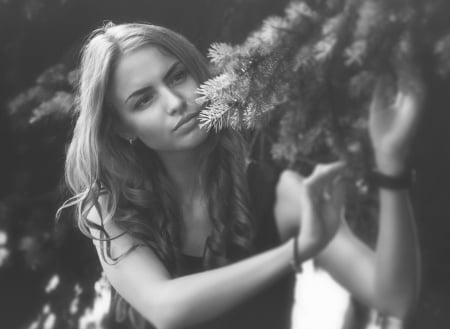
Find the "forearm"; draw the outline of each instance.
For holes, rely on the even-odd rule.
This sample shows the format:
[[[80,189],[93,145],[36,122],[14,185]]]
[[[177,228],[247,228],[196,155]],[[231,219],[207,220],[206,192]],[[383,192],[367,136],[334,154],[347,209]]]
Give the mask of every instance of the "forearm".
[[[293,253],[293,242],[290,240],[279,247],[228,266],[166,281],[160,285],[156,291],[149,292],[154,299],[153,303],[156,307],[142,313],[160,329],[176,328],[193,325],[216,317],[247,299],[278,278],[291,270],[290,265]]]
[[[380,222],[379,233],[377,242],[376,257],[375,291],[379,302],[384,311],[400,318],[404,318],[413,306],[417,298],[419,288],[420,274],[420,260],[417,237],[416,227],[414,223],[414,218],[409,196],[407,190],[397,190],[380,189],[379,195],[380,201]]]

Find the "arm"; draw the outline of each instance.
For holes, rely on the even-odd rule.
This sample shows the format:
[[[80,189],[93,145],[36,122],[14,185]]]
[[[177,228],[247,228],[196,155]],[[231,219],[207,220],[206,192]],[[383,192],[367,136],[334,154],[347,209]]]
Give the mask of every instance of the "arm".
[[[417,237],[408,196],[405,192],[395,192],[380,190],[380,203],[379,230],[376,250],[373,251],[360,241],[351,231],[345,221],[343,221],[336,236],[324,250],[316,258],[317,263],[324,268],[341,284],[345,287],[359,300],[368,306],[390,315],[404,319],[411,310],[417,298],[419,285],[419,259],[417,243]]]
[[[379,188],[379,195],[380,204],[379,219],[380,225],[377,244],[375,286],[377,298],[380,310],[400,318],[405,318],[411,311],[416,303],[419,291],[420,277],[420,260],[417,235],[411,203],[407,189],[398,190]],[[375,153],[376,167],[381,173],[391,176],[397,176],[407,171],[406,160],[409,154],[413,138],[417,129],[421,112],[424,95],[423,87],[416,67],[411,59],[410,45],[404,41],[397,53],[394,63],[395,67],[397,91],[393,104],[388,103],[387,83],[385,79],[380,79],[377,84],[370,109],[369,123],[371,140]]]
[[[414,218],[410,201],[407,191],[396,192],[382,189],[380,192],[380,231],[377,243],[377,253],[376,262],[377,271],[375,285],[377,289],[378,299],[380,306],[379,310],[384,310],[388,313],[404,319],[413,308],[418,298],[420,280],[420,259],[418,245],[416,228],[414,224]]]
[[[278,278],[292,270],[291,263],[293,259],[293,241],[290,240],[278,247],[247,259],[224,267],[178,278],[171,278],[163,265],[150,248],[140,247],[134,250],[114,265],[107,264],[102,258],[99,243],[95,242],[104,272],[112,285],[118,292],[123,297],[148,320],[161,329],[186,327],[209,320],[229,310],[259,291]],[[303,216],[305,223],[303,232],[298,237],[298,254],[301,260],[305,260],[311,257],[328,242],[328,235],[324,235],[320,222],[314,220],[314,212],[312,207],[305,203]],[[111,256],[115,257],[129,250],[136,242],[130,235],[126,234],[111,241]],[[105,224],[105,228],[110,236],[117,236],[122,233],[112,220]],[[88,216],[90,220],[98,224],[100,220],[97,210],[93,207]],[[93,236],[99,236],[92,231]],[[306,203],[310,199],[305,198]]]
[[[115,265],[108,265],[102,262],[102,266],[108,279],[116,290],[138,311],[158,328],[163,329],[187,327],[213,318],[229,310],[254,294],[278,278],[291,270],[290,262],[292,258],[292,241],[288,241],[279,247],[237,263],[217,269],[173,279],[169,275],[162,264],[148,247],[140,247],[132,252]],[[119,247],[119,241],[113,242],[116,251],[123,247],[126,251],[132,240],[129,236],[124,236]]]
[[[316,258],[317,263],[326,270],[358,299],[367,305],[388,314],[404,319],[412,309],[416,301],[419,289],[420,273],[420,261],[417,238],[417,234],[409,197],[406,190],[397,190],[379,189],[380,208],[379,213],[379,230],[376,250],[372,251],[355,236],[341,217],[339,208],[326,203],[322,208],[322,216],[328,217],[330,221],[340,222],[338,232],[331,242]],[[397,98],[393,107],[387,104],[386,80],[379,80],[371,105],[370,122],[371,139],[374,148],[377,169],[384,174],[394,176],[405,170],[405,164],[412,138],[418,122],[421,100],[423,96],[419,79],[407,59],[402,59],[397,65]],[[299,223],[298,216],[279,218],[278,223],[282,238],[287,238],[296,232]],[[342,197],[341,192],[335,189],[331,199]]]

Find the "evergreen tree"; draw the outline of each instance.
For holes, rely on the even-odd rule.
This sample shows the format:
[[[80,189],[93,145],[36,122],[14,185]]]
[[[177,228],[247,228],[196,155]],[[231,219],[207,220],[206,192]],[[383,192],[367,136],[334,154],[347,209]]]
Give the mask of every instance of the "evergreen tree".
[[[201,114],[202,123],[206,128],[219,130],[226,126],[244,131],[252,145],[253,156],[307,173],[315,163],[344,157],[349,160],[356,183],[349,187],[348,217],[366,240],[372,243],[375,230],[375,198],[364,178],[365,169],[371,166],[367,137],[367,106],[374,82],[379,75],[392,71],[393,57],[404,48],[413,49],[419,67],[434,81],[448,81],[450,73],[450,3],[446,0],[293,0],[281,16],[272,16],[264,20],[259,28],[238,44],[214,43],[208,54],[217,75],[201,86],[199,100],[206,108]],[[101,316],[94,318],[91,307],[105,313],[100,302],[104,289],[96,256],[82,237],[64,220],[54,231],[54,213],[66,196],[59,188],[62,175],[65,144],[69,140],[74,116],[74,89],[78,75],[73,59],[52,66],[39,76],[33,86],[11,99],[4,108],[15,145],[11,153],[16,165],[13,169],[12,188],[0,200],[0,280],[3,284],[0,309],[20,309],[20,314],[12,315],[29,324],[29,329],[44,328],[79,328],[81,318],[85,327],[105,325]],[[0,0],[0,9],[14,8],[16,14],[35,22],[50,3],[62,8],[76,2],[69,0],[53,1],[25,0],[21,9],[18,2]],[[225,12],[240,16],[239,25],[223,21],[224,30],[243,24],[241,6],[247,6],[247,15],[254,6],[251,1],[227,1]],[[8,36],[3,28],[0,34],[5,40]],[[373,219],[366,221],[355,221],[356,217]],[[441,254],[434,262],[443,262]]]

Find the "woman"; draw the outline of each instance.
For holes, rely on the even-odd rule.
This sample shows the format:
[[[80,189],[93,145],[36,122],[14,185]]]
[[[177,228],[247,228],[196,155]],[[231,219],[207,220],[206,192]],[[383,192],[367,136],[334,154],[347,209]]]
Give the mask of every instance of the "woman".
[[[269,183],[254,192],[254,181],[264,179],[253,166],[246,166],[244,146],[237,133],[227,129],[208,133],[199,127],[196,117],[201,108],[195,102],[197,87],[209,77],[207,64],[194,46],[181,36],[165,28],[146,24],[109,24],[93,33],[83,49],[79,90],[79,113],[66,161],[66,180],[74,195],[63,207],[76,205],[78,222],[82,231],[94,239],[104,272],[116,292],[116,312],[119,317],[129,318],[135,327],[182,328],[287,328],[288,305],[291,301],[291,280],[302,261],[313,257],[355,296],[368,305],[393,316],[404,318],[412,308],[418,289],[418,256],[415,228],[403,177],[406,153],[415,125],[420,99],[404,82],[405,69],[399,76],[399,101],[392,111],[382,101],[382,90],[373,97],[371,120],[371,135],[379,172],[388,183],[401,183],[390,187],[380,180],[380,228],[377,251],[373,252],[356,238],[341,219],[343,199],[341,174],[344,164],[338,163],[318,166],[307,179],[291,171],[283,171],[274,189]]]

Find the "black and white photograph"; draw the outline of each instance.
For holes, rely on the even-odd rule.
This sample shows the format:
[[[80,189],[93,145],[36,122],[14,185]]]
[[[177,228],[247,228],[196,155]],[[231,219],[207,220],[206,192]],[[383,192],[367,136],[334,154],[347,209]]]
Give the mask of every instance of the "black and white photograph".
[[[0,0],[0,329],[449,329],[450,323],[450,4],[449,0]]]

